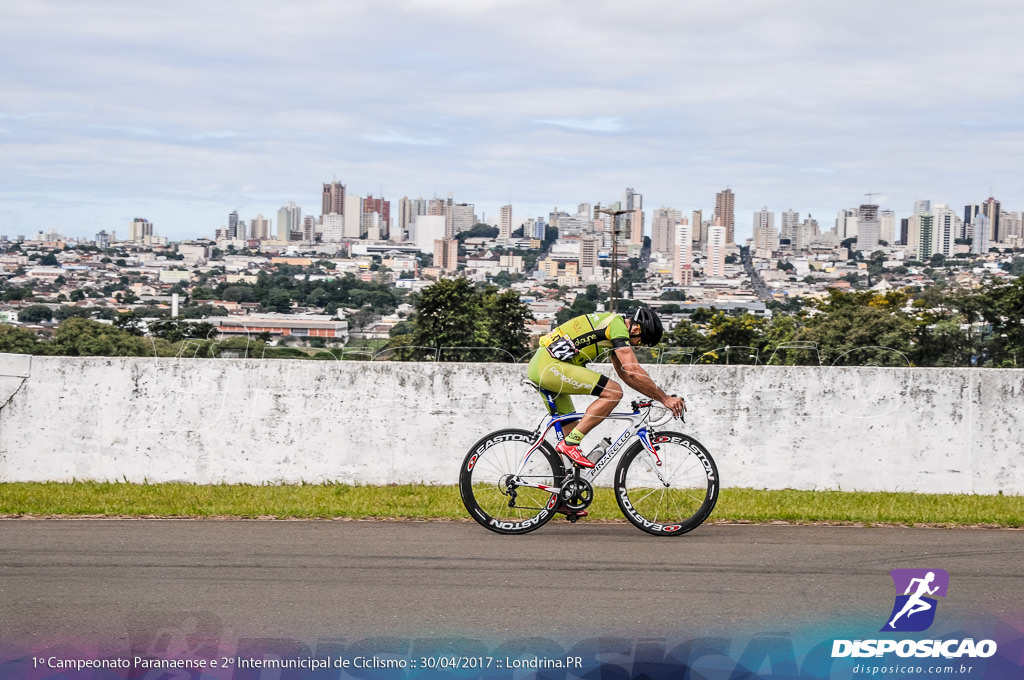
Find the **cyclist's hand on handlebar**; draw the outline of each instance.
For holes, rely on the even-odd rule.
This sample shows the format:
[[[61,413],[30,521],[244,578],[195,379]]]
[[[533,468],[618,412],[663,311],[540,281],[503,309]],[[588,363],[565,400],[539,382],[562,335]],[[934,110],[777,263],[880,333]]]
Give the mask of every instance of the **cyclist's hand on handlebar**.
[[[669,396],[661,402],[666,408],[672,412],[674,417],[680,417],[686,409],[685,401],[681,398],[678,397],[674,396]]]

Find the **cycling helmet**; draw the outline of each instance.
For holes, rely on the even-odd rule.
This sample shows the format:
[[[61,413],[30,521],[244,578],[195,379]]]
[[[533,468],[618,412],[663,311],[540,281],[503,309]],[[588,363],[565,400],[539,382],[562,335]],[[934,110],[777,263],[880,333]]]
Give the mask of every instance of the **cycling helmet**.
[[[663,336],[663,326],[658,314],[645,304],[638,307],[633,316],[633,322],[639,326],[641,330],[641,343],[646,346],[651,347],[657,345],[661,340]]]

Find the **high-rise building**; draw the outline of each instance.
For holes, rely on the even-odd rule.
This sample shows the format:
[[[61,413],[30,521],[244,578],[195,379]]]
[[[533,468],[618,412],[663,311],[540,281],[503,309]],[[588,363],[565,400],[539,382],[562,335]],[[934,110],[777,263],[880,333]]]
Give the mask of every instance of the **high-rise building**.
[[[416,247],[423,253],[432,253],[434,249],[434,241],[444,239],[445,229],[445,220],[443,215],[422,215],[415,218],[413,229]]]
[[[781,220],[779,232],[780,241],[788,242],[793,249],[797,249],[796,246],[799,236],[798,232],[800,224],[799,212],[790,209],[785,211],[781,215]]]
[[[322,206],[321,215],[334,214],[345,214],[345,186],[339,182],[323,183]]]
[[[383,239],[385,228],[380,213],[374,212],[362,212],[361,219],[360,230],[362,235],[368,240],[373,241],[379,241]]]
[[[391,217],[390,213],[391,209],[390,201],[380,198],[374,198],[371,194],[362,200],[362,211],[364,215],[373,213],[380,215],[379,226],[379,230],[380,234],[377,240],[381,238],[388,238],[390,233]]]
[[[725,237],[727,245],[735,243],[735,217],[734,213],[735,197],[731,189],[726,189],[716,194],[716,205],[715,209],[716,223],[725,228]]]
[[[458,264],[458,241],[455,239],[435,239],[434,243],[433,264],[436,267],[444,271],[456,271]]]
[[[675,248],[676,225],[681,219],[680,211],[667,207],[661,207],[654,211],[652,218],[652,251],[663,254],[668,257],[673,257]]]
[[[227,231],[227,238],[232,239],[244,238],[244,233],[239,235],[239,217],[237,211],[232,211],[229,215]]]
[[[913,213],[915,215],[926,215],[931,214],[931,201],[927,199],[922,199],[915,201]]]
[[[398,226],[400,233],[394,240],[407,240],[411,241],[415,240],[412,232],[414,222],[417,216],[423,215],[427,215],[427,201],[421,197],[414,199],[404,197],[400,200],[399,207],[399,224]]]
[[[974,234],[975,217],[981,212],[981,204],[967,204],[964,208],[964,215],[963,219],[964,225],[964,230],[960,238],[972,238]]]
[[[759,257],[768,258],[772,257],[773,253],[784,246],[780,241],[780,236],[773,226],[773,214],[769,212],[765,215],[763,211],[754,214],[754,243],[755,255]],[[792,247],[792,243],[787,242],[786,247]]]
[[[502,241],[507,241],[511,239],[513,215],[512,214],[512,205],[506,205],[501,207],[500,215],[498,239]]]
[[[302,227],[302,214],[301,207],[296,205],[294,202],[290,202],[285,206],[283,206],[279,209],[277,217],[277,240],[282,241],[288,241],[292,239],[291,233],[300,232]]]
[[[592,276],[599,266],[599,250],[602,240],[598,235],[590,233],[586,233],[580,236],[580,251],[579,262],[580,274],[585,277]]]
[[[707,240],[707,235],[704,221],[702,215],[702,210],[693,210],[690,222],[692,229],[693,240],[697,243],[699,248],[702,250]]]
[[[129,240],[133,242],[144,242],[153,235],[153,224],[144,218],[135,218],[129,226]]]
[[[718,224],[719,219],[716,215],[716,225],[709,228],[708,235],[707,253],[705,268],[705,276],[709,278],[723,278],[725,275],[725,263],[727,240],[727,232],[725,227]]]
[[[857,212],[850,209],[845,209],[838,212],[836,222],[836,232],[840,241],[858,236]]]
[[[878,205],[870,204],[863,204],[859,207],[857,219],[858,231],[856,245],[856,250],[871,254],[879,248],[881,225],[878,215]]]
[[[896,213],[892,210],[883,210],[879,212],[880,230],[880,241],[884,242],[886,245],[891,246],[895,243],[896,237]]]
[[[345,218],[344,223],[344,239],[360,239],[364,237],[364,233],[362,229],[362,216],[363,212],[362,203],[362,198],[356,195],[350,194],[344,197],[343,214]]]
[[[692,227],[685,218],[674,225],[673,244],[674,251],[673,258],[673,281],[685,285],[691,285],[693,278],[692,262],[693,258],[693,244],[694,244]]]
[[[774,230],[774,212],[768,210],[766,206],[759,211],[754,212],[752,222],[752,230],[756,242],[759,231],[766,234],[766,230]]]
[[[538,216],[531,224],[528,233],[523,234],[532,239],[537,239],[543,241],[546,237],[547,224],[543,217],[544,216]]]
[[[947,257],[953,257],[956,235],[960,229],[961,222],[957,214],[945,204],[934,204],[932,208],[933,226],[933,243],[932,252],[941,254]]]
[[[929,259],[934,252],[934,217],[930,214],[923,215],[914,215],[911,219],[912,225],[911,230],[916,217],[917,225],[917,255],[919,259],[924,260]]]
[[[1004,242],[1011,244],[1019,247],[1022,236],[1024,236],[1024,225],[1022,225],[1022,214],[1015,212],[1011,213],[1003,212],[1000,217],[1004,233]]]
[[[643,198],[642,194],[637,193],[631,188],[627,188],[625,198],[625,209],[631,211],[627,217],[630,225],[629,242],[636,245],[642,245],[644,240],[645,218],[643,210]]]
[[[306,243],[314,243],[316,240],[316,227],[318,226],[316,218],[312,215],[307,215],[302,218],[301,230],[296,236]]]
[[[250,220],[250,227],[249,234],[250,238],[255,239],[264,240],[270,238],[271,222],[259,214],[258,217]]]
[[[345,229],[346,219],[344,215],[337,213],[328,213],[321,216],[322,236],[323,242],[332,243],[338,243],[345,240]]]
[[[474,204],[460,203],[452,204],[453,236],[468,230],[472,228],[477,222]]]
[[[642,209],[642,195],[635,192],[633,188],[627,188],[625,191],[625,204],[624,209],[630,211]]]
[[[973,235],[971,247],[971,253],[978,254],[987,254],[990,247],[989,235],[990,231],[988,223],[988,218],[984,213],[980,212],[974,215],[973,224]]]
[[[999,243],[1003,242],[1005,236],[1002,232],[1000,221],[1001,211],[999,201],[991,197],[982,204],[982,211],[988,220],[989,230],[989,239],[990,243]]]

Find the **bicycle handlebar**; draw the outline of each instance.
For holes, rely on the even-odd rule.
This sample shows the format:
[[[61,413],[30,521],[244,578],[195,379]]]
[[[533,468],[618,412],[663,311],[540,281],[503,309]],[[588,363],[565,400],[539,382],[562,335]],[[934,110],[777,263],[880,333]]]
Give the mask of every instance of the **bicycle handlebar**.
[[[659,403],[652,400],[644,400],[642,401],[632,401],[631,405],[634,411],[638,411],[642,408],[657,409],[664,411],[664,415],[648,424],[653,428],[658,428],[670,422],[674,417],[671,411]],[[683,419],[684,415],[679,417]]]
[[[653,404],[652,406],[663,410],[665,415],[649,423],[650,427],[654,428],[658,428],[670,422],[674,417],[671,411],[658,404]]]

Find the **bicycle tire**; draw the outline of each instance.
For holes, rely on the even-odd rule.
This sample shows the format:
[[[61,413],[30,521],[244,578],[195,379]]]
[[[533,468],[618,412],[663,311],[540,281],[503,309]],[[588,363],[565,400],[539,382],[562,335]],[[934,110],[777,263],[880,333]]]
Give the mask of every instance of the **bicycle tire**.
[[[535,433],[517,429],[506,429],[493,432],[480,439],[467,453],[460,470],[459,485],[462,502],[473,519],[486,528],[500,534],[524,534],[541,527],[554,517],[558,501],[557,495],[530,487],[517,487],[514,507],[508,506],[511,498],[504,484],[506,478],[514,473],[526,452],[534,441]],[[560,485],[565,473],[561,459],[546,441],[531,456],[521,477],[528,481],[555,487]]]
[[[640,441],[636,441],[624,454],[616,470],[614,488],[617,502],[624,516],[636,527],[650,534],[661,536],[678,536],[693,530],[706,520],[713,510],[719,494],[719,478],[716,464],[707,449],[695,439],[687,435],[673,432],[659,432],[652,436],[652,442],[662,463],[659,467]],[[661,475],[664,481],[657,476],[656,471]]]

